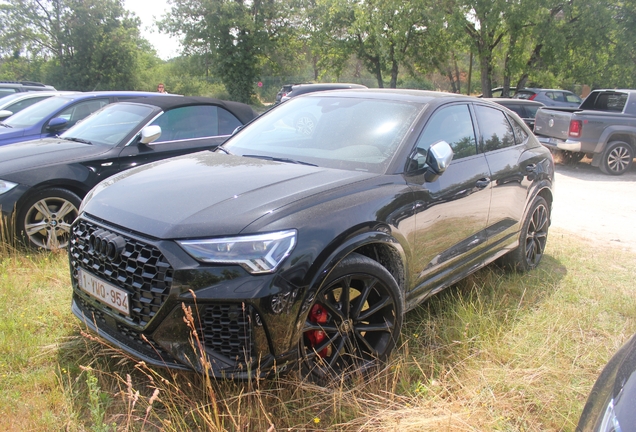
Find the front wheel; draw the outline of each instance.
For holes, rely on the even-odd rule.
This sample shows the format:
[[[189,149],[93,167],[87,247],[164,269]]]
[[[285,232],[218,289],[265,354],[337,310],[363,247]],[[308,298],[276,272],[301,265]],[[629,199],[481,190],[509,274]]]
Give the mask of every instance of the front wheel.
[[[503,263],[521,272],[525,272],[536,268],[542,259],[545,249],[550,221],[550,210],[546,200],[542,196],[537,196],[532,204],[521,229],[518,247],[503,257]]]
[[[634,156],[633,148],[627,143],[619,141],[614,141],[609,143],[603,154],[601,162],[599,166],[603,173],[611,175],[621,175],[631,168]]]
[[[332,273],[325,285],[318,293],[308,313],[299,343],[299,352],[302,372],[311,378],[327,381],[348,376],[353,373],[369,371],[387,358],[394,348],[402,326],[403,312],[401,291],[392,275],[379,263],[367,257],[354,253],[344,259]]]
[[[18,237],[23,239],[27,246],[49,250],[56,250],[67,246],[69,240],[71,224],[78,215],[78,210],[81,200],[77,195],[65,189],[57,188],[51,188],[39,192],[29,198],[21,207],[18,212],[17,223],[17,231]]]

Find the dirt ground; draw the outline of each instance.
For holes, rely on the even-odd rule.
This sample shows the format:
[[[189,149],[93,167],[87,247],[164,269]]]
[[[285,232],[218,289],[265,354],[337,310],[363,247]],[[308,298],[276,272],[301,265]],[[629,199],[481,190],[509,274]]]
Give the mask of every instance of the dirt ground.
[[[571,231],[601,244],[636,251],[636,163],[629,172],[621,176],[610,176],[601,173],[599,169],[591,166],[588,158],[573,166],[557,164],[555,184],[552,227]]]

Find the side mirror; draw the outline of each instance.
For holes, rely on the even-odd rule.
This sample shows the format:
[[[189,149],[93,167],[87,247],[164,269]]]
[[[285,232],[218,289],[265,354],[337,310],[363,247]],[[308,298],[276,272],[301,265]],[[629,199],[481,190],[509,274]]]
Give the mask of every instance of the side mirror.
[[[51,119],[48,124],[46,129],[50,131],[58,131],[62,129],[68,124],[68,120],[61,117],[58,117]]]
[[[142,129],[140,142],[144,144],[149,144],[156,140],[160,137],[162,132],[160,126],[156,125],[152,125],[146,127]]]
[[[0,120],[3,120],[13,115],[13,112],[12,112],[8,110],[0,110]]]
[[[450,164],[454,155],[451,146],[445,141],[438,141],[429,147],[426,158],[427,170],[425,174],[425,181],[430,182],[435,181],[438,177],[442,175]]]

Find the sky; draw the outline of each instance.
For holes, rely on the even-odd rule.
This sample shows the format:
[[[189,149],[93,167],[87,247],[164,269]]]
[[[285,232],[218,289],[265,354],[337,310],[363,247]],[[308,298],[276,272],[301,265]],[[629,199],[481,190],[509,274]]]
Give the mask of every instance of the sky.
[[[166,0],[124,0],[124,7],[128,10],[135,13],[140,19],[142,23],[140,29],[141,35],[153,45],[161,59],[166,60],[179,55],[179,51],[180,45],[177,39],[168,35],[159,32],[153,21],[160,19],[170,8]]]

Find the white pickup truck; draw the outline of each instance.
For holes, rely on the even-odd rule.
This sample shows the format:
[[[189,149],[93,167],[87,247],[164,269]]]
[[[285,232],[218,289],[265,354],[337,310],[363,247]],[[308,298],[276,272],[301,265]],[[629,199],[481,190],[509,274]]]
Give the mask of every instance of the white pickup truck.
[[[611,175],[621,175],[630,169],[636,152],[636,90],[596,90],[591,92],[578,108],[541,108],[536,114],[534,132],[540,142],[548,148],[562,151],[566,160],[579,161],[587,154],[592,160],[592,166],[599,167],[603,173]]]

